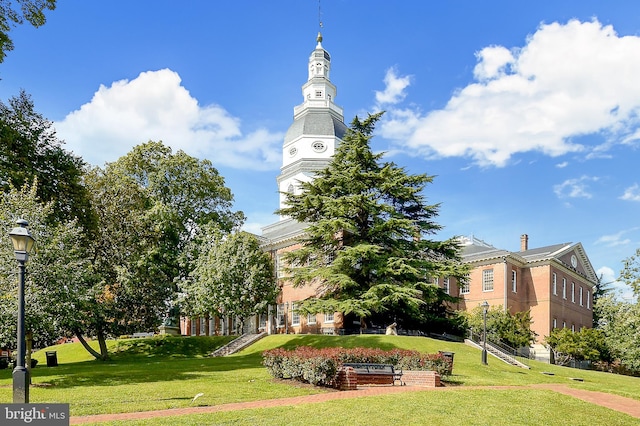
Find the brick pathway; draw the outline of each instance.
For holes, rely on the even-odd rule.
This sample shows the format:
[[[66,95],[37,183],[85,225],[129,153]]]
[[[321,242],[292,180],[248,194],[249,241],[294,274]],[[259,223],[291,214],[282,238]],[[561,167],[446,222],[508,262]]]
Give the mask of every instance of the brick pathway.
[[[324,401],[408,392],[425,391],[445,391],[459,389],[521,389],[527,387],[507,386],[467,387],[450,387],[428,388],[412,386],[372,386],[361,388],[355,391],[333,392],[304,396],[276,399],[224,404],[215,406],[193,407],[141,412],[76,416],[70,418],[70,425],[104,422],[118,420],[137,420],[168,416],[176,416],[192,414],[202,414],[236,410],[296,405],[303,403],[319,403]],[[640,401],[611,394],[577,389],[561,384],[530,385],[529,388],[545,389],[571,396],[588,402],[602,406],[640,418]]]

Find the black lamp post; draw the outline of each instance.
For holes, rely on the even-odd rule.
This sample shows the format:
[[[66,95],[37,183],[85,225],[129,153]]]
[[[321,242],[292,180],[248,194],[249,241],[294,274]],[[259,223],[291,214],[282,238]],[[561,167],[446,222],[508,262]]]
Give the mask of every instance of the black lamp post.
[[[28,255],[34,245],[35,241],[27,229],[28,223],[25,219],[20,219],[15,222],[19,225],[11,230],[10,235],[14,247],[14,251],[19,267],[18,308],[17,329],[17,350],[16,363],[13,373],[13,403],[29,403],[29,373],[25,365],[25,354],[26,350],[25,337],[25,298],[24,294],[25,290],[25,265],[28,259]]]
[[[484,324],[483,329],[483,339],[482,360],[482,364],[487,365],[488,365],[487,358],[487,342],[486,344],[487,336],[487,312],[489,307],[489,303],[486,300],[480,305],[483,309],[483,320]]]

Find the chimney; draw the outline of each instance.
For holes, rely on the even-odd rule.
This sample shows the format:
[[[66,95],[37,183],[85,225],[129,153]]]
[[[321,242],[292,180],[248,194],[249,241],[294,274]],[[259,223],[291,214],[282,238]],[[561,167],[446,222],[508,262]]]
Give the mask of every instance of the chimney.
[[[521,251],[525,251],[528,250],[528,235],[526,234],[522,234],[521,237]]]

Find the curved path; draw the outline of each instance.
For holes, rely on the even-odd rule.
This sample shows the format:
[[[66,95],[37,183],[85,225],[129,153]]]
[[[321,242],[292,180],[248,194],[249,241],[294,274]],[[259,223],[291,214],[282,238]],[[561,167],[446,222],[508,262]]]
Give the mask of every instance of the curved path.
[[[373,386],[369,387],[362,387],[355,391],[330,392],[305,396],[225,404],[214,406],[193,407],[141,412],[79,416],[71,416],[70,425],[104,422],[118,420],[138,420],[168,416],[176,416],[192,414],[202,414],[226,411],[296,405],[303,403],[318,403],[333,400],[400,393],[414,391],[443,391],[459,389],[519,389],[524,387],[512,386],[497,386],[449,387],[429,388],[413,386]],[[640,418],[640,401],[607,393],[577,389],[562,384],[544,384],[526,386],[532,388],[545,389],[571,396],[585,401],[627,414],[636,418]]]

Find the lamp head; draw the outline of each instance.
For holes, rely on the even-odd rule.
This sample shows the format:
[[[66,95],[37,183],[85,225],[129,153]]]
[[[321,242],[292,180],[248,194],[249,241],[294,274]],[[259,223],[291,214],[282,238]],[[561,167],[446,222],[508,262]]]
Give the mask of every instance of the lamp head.
[[[16,255],[19,260],[25,260],[35,244],[35,239],[31,235],[28,229],[28,222],[23,219],[19,219],[15,222],[18,226],[13,228],[9,234],[11,238]]]

